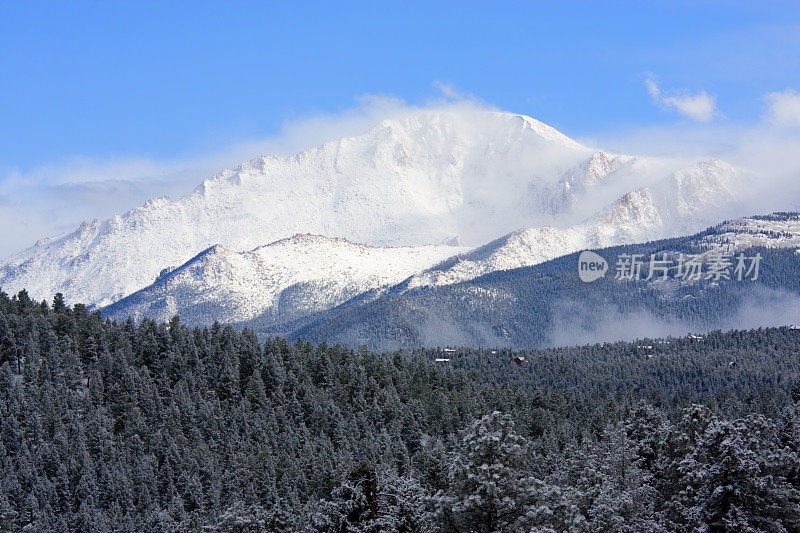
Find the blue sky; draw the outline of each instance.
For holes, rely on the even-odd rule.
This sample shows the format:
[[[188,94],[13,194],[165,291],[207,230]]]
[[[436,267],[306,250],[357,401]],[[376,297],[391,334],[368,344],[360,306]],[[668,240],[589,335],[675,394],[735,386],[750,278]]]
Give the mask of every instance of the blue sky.
[[[771,106],[765,95],[800,89],[800,8],[796,2],[318,2],[16,2],[0,2],[0,221],[20,193],[69,199],[69,191],[53,185],[79,186],[82,172],[98,160],[107,180],[133,183],[149,174],[167,175],[152,168],[167,161],[173,174],[181,172],[181,160],[284,134],[288,125],[317,117],[336,116],[363,105],[363,95],[386,95],[417,106],[441,97],[441,84],[500,109],[531,115],[579,139],[615,140],[638,131],[677,128],[719,132],[763,122]],[[682,112],[680,97],[705,98],[706,110]],[[35,231],[67,228],[74,220],[62,217],[57,225],[28,221]],[[138,202],[152,188],[128,186],[127,203]],[[189,179],[199,182],[198,169],[186,169]],[[657,96],[644,85],[649,78],[657,85]],[[128,204],[118,200],[110,206],[120,210]],[[119,172],[109,161],[126,163]],[[91,198],[78,196],[78,202],[91,203]]]
[[[417,104],[437,94],[433,82],[441,81],[503,109],[529,114],[576,136],[632,125],[660,123],[681,119],[655,106],[641,83],[649,71],[665,86],[715,94],[726,118],[735,121],[754,120],[762,110],[761,94],[800,86],[800,8],[797,3],[736,2],[494,2],[459,2],[270,3],[266,2],[4,2],[0,10],[2,120],[0,124],[0,167],[23,169],[69,156],[105,154],[163,156],[204,149],[213,144],[275,133],[284,121],[317,113],[335,112],[353,105],[359,94],[390,94]]]

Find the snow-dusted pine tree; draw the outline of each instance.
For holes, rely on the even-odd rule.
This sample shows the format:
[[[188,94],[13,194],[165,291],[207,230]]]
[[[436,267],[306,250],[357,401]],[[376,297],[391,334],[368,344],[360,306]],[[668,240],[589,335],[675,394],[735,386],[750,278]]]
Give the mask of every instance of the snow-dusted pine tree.
[[[474,422],[463,434],[461,447],[450,465],[448,489],[437,495],[437,513],[441,521],[458,531],[492,532],[503,530],[520,530],[529,519],[525,512],[536,497],[537,483],[528,476],[528,442],[514,431],[514,424],[510,416],[496,411]]]

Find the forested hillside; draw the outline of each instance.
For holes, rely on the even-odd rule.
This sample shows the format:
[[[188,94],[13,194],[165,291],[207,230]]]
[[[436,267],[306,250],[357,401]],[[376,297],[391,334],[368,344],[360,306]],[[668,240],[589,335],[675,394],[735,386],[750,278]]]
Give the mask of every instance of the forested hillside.
[[[713,333],[703,338],[678,338],[521,352],[459,349],[385,353],[273,339],[261,343],[252,331],[219,326],[188,330],[177,318],[168,323],[109,321],[79,305],[67,306],[59,295],[52,303],[32,302],[24,291],[12,298],[0,292],[0,531],[320,531],[331,532],[424,531],[800,531],[800,330],[786,328]]]
[[[737,254],[762,256],[758,280],[700,280],[694,283],[682,283],[678,280],[632,281],[614,279],[615,258],[635,254],[645,258],[643,277],[647,275],[647,257],[664,255],[698,254],[708,250],[707,239],[726,239],[719,228],[712,228],[696,235],[647,243],[606,248],[598,251],[610,262],[611,273],[592,283],[582,283],[577,274],[578,254],[574,253],[534,266],[494,272],[466,282],[436,287],[409,288],[402,284],[384,293],[368,294],[305,320],[283,331],[267,330],[316,342],[339,343],[353,347],[364,345],[376,350],[388,350],[445,344],[480,347],[495,346],[523,349],[632,338],[658,331],[663,335],[718,329],[738,329],[764,326],[789,325],[800,316],[800,258],[793,247],[773,248],[758,246],[737,250]],[[262,323],[254,321],[247,324],[260,332]]]

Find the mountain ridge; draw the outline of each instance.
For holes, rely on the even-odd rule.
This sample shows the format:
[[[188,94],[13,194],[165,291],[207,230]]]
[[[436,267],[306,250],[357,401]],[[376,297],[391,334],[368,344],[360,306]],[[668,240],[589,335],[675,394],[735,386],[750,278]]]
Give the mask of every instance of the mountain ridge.
[[[399,247],[378,247],[354,243],[345,239],[306,234],[300,234],[248,251],[236,252],[218,244],[208,248],[183,265],[163,271],[154,283],[102,309],[105,316],[124,319],[130,316],[137,320],[144,317],[166,320],[178,314],[189,324],[205,325],[215,321],[240,322],[260,316],[278,323],[333,307],[361,293],[381,287],[394,285],[427,265],[466,250],[462,247],[445,246]]]
[[[777,213],[772,215],[725,221],[696,234],[637,244],[621,245],[595,250],[610,263],[611,273],[595,283],[582,283],[577,275],[578,251],[531,266],[490,272],[463,282],[442,285],[412,286],[408,279],[389,289],[352,300],[330,310],[312,315],[283,329],[263,332],[306,341],[389,350],[455,345],[462,346],[526,349],[555,345],[589,343],[669,335],[729,328],[735,329],[800,323],[800,213]],[[651,254],[707,254],[710,250],[763,257],[758,279],[739,282],[732,280],[705,280],[694,284],[673,279],[633,282],[614,279],[614,258],[624,254],[639,254],[647,261]]]
[[[594,219],[598,243],[630,241],[705,228],[704,208],[720,216],[737,215],[729,195],[711,195],[718,200],[686,211],[685,195],[702,194],[702,187],[686,188],[682,182],[656,189],[647,188],[682,170],[680,162],[610,154],[587,148],[535,119],[516,114],[450,108],[383,121],[361,135],[339,139],[291,156],[261,156],[241,164],[237,169],[221,171],[175,202],[158,196],[120,216],[83,223],[74,233],[40,243],[12,257],[0,267],[0,287],[13,292],[25,287],[36,299],[61,291],[70,301],[84,301],[93,308],[105,307],[152,284],[164,270],[182,265],[215,243],[235,252],[244,252],[301,233],[312,233],[380,247],[404,246],[417,247],[434,243],[462,241],[473,248],[524,228],[570,228]],[[685,181],[709,185],[711,192],[726,190],[724,179],[701,167]],[[547,256],[548,242],[518,262]],[[738,180],[741,174],[730,166],[715,170]],[[620,212],[597,218],[614,205]],[[420,265],[420,272],[443,260],[438,257],[429,265]],[[652,217],[642,217],[648,208]]]

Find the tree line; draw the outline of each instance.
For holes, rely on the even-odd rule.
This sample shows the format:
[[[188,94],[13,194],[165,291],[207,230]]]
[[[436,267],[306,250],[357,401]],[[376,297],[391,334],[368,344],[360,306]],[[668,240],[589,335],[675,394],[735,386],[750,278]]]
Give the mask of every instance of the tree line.
[[[517,352],[506,350],[421,350],[380,353],[276,338],[260,339],[253,331],[215,324],[207,328],[187,328],[177,317],[167,323],[106,320],[79,304],[68,306],[58,294],[52,302],[35,302],[23,291],[11,297],[0,291],[0,531],[322,531],[326,532],[429,531],[800,531],[800,406],[798,330],[784,328],[714,333],[701,339],[672,339]]]

